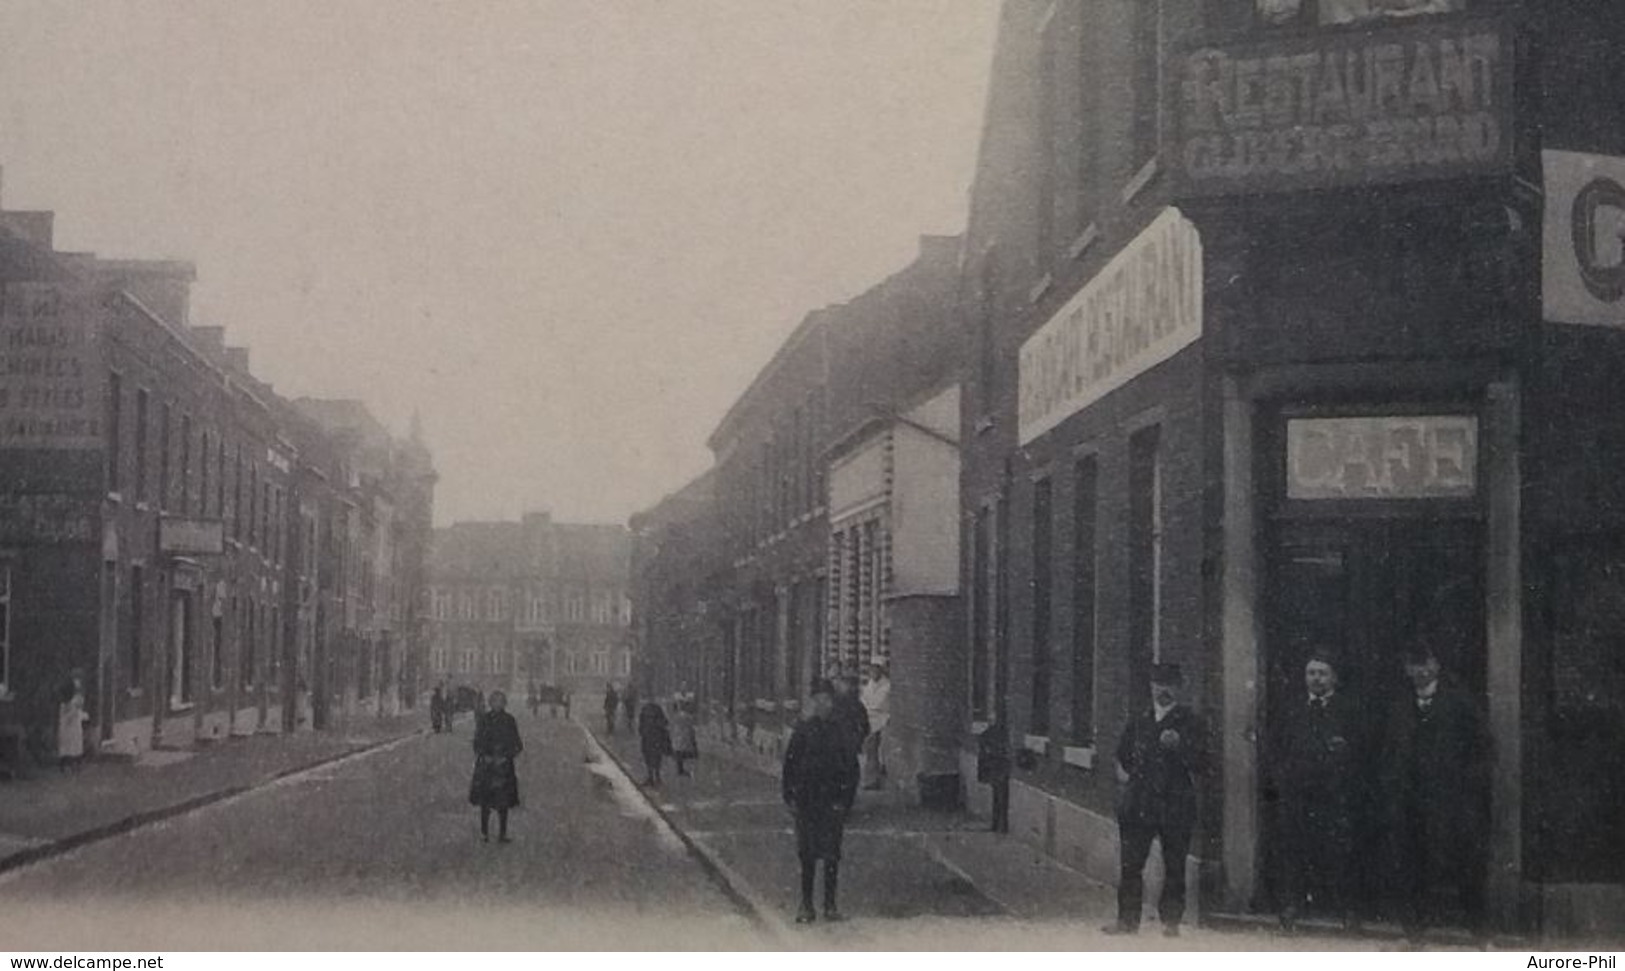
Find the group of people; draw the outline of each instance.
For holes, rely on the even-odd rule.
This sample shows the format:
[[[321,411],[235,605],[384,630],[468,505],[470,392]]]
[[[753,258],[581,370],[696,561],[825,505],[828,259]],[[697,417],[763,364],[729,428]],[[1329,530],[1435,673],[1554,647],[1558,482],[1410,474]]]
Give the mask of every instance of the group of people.
[[[1482,934],[1484,868],[1479,849],[1486,829],[1490,749],[1485,722],[1469,692],[1443,677],[1437,653],[1423,644],[1409,651],[1403,660],[1409,689],[1389,706],[1374,731],[1359,702],[1340,692],[1336,657],[1316,650],[1304,660],[1302,694],[1285,700],[1266,743],[1265,758],[1277,845],[1274,875],[1283,929],[1290,934],[1310,909],[1358,924],[1355,887],[1357,829],[1363,822],[1386,837],[1385,856],[1399,880],[1403,924],[1413,938],[1438,920],[1440,891],[1455,891],[1468,930]],[[1186,905],[1186,861],[1197,816],[1197,792],[1210,766],[1207,728],[1201,716],[1182,703],[1182,675],[1176,664],[1153,665],[1151,705],[1130,717],[1116,748],[1117,810],[1121,849],[1117,920],[1105,929],[1110,934],[1134,934],[1140,927],[1146,861],[1153,841],[1160,844],[1165,872],[1158,909],[1165,935],[1178,936]],[[1365,806],[1376,818],[1360,819]]]

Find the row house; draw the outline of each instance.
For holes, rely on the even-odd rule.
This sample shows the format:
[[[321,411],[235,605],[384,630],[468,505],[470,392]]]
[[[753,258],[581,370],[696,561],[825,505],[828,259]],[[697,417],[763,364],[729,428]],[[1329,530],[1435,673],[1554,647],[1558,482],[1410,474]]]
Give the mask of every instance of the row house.
[[[0,756],[15,765],[51,750],[56,700],[72,675],[82,678],[90,717],[86,736],[94,751],[125,754],[259,732],[283,732],[316,727],[312,694],[315,659],[342,650],[314,620],[319,607],[308,598],[341,556],[312,556],[326,540],[317,527],[324,508],[349,502],[345,468],[350,460],[250,371],[246,349],[226,346],[221,328],[193,326],[189,318],[190,264],[160,261],[109,260],[53,250],[51,213],[0,214],[0,282],[4,287],[0,343],[0,651]]]
[[[430,650],[426,674],[434,683],[508,692],[518,703],[534,687],[564,688],[576,694],[602,691],[607,683],[626,683],[633,677],[633,646],[630,636],[630,535],[624,526],[555,523],[548,513],[531,513],[517,521],[460,523],[434,531],[430,561]]]
[[[1620,227],[1625,224],[1625,126],[1616,104],[1625,21],[1619,4],[1501,0],[1007,0],[1002,11],[966,241],[959,303],[975,347],[961,395],[961,576],[966,591],[960,769],[971,808],[984,811],[990,794],[974,780],[975,732],[997,718],[1022,750],[1011,791],[1011,831],[1076,866],[1115,882],[1113,746],[1128,714],[1147,700],[1150,664],[1181,663],[1192,703],[1211,718],[1216,759],[1187,868],[1207,914],[1274,910],[1273,766],[1261,742],[1301,694],[1305,652],[1330,649],[1342,658],[1343,685],[1374,719],[1406,691],[1400,659],[1406,646],[1425,642],[1482,705],[1493,741],[1482,865],[1496,921],[1504,930],[1597,933],[1625,906],[1625,816],[1618,811],[1625,722],[1625,671],[1618,648],[1625,500],[1615,470],[1625,445]],[[1382,818],[1373,810],[1358,823],[1360,904],[1374,914],[1394,913]],[[1371,794],[1387,752],[1377,751],[1355,786]]]
[[[655,505],[630,517],[632,540],[630,590],[632,635],[638,661],[636,684],[646,697],[689,697],[704,710],[720,699],[721,643],[710,617],[719,592],[716,584],[721,546],[716,527],[715,472],[708,470]]]
[[[912,529],[899,533],[891,516],[898,493],[891,490],[900,453],[908,491],[927,467],[949,470],[948,486],[927,498],[912,526],[948,512],[946,528],[956,507],[957,433],[953,390],[963,338],[953,310],[960,239],[927,236],[912,264],[852,300],[810,313],[726,414],[707,442],[714,455],[714,527],[720,543],[706,622],[718,638],[711,696],[715,717],[765,753],[781,746],[814,676],[893,661],[894,649],[958,610],[955,570],[941,570],[920,590],[913,575],[899,579],[897,541],[935,543]],[[948,739],[953,724],[922,726],[933,703],[904,689],[893,699],[909,754],[894,777],[913,780],[922,733]],[[911,566],[922,556],[953,559],[951,546],[905,550],[901,561]],[[928,441],[928,457],[916,462],[916,440]],[[952,761],[952,748],[938,743],[940,754]]]

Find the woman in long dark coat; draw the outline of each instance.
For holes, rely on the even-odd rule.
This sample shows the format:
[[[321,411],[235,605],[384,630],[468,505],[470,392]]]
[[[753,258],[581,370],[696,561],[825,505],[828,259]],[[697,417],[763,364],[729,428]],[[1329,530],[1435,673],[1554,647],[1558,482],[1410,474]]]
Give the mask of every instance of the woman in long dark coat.
[[[647,770],[645,785],[656,786],[661,783],[661,771],[664,758],[672,749],[668,719],[662,707],[652,699],[643,706],[638,718],[638,728],[641,751]]]
[[[492,810],[496,810],[499,826],[499,842],[508,842],[507,825],[509,810],[520,803],[514,760],[523,749],[515,718],[505,710],[507,696],[501,691],[492,692],[489,701],[490,709],[478,717],[473,745],[476,758],[469,794],[470,803],[479,807],[482,840],[489,841],[489,823]]]

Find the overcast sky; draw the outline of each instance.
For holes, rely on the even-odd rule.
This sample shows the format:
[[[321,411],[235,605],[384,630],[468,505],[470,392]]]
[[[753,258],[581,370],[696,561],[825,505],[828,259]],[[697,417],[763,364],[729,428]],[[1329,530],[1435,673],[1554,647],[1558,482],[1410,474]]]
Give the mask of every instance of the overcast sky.
[[[995,0],[232,0],[8,0],[0,10],[0,156],[5,207],[55,209],[58,247],[118,256],[188,258],[198,265],[193,322],[225,325],[229,341],[250,346],[254,371],[284,393],[363,398],[398,431],[418,407],[441,473],[436,519],[498,518],[545,507],[561,518],[620,522],[707,467],[706,434],[807,310],[855,295],[911,260],[920,234],[960,232],[977,145],[996,14]]]

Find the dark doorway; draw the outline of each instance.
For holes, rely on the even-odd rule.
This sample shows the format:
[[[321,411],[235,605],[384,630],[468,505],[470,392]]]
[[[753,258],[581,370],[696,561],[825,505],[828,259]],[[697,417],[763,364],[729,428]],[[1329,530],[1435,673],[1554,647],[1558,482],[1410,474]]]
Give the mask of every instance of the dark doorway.
[[[1389,853],[1379,773],[1383,758],[1383,730],[1389,707],[1408,692],[1402,654],[1416,639],[1424,639],[1436,650],[1446,675],[1482,698],[1485,690],[1485,606],[1483,529],[1476,518],[1434,519],[1411,516],[1276,521],[1271,525],[1265,603],[1265,738],[1274,738],[1283,710],[1307,696],[1303,673],[1307,653],[1327,649],[1338,658],[1339,691],[1355,699],[1365,745],[1355,765],[1353,818],[1356,907],[1367,917],[1391,916],[1394,857]],[[1263,884],[1270,907],[1277,906],[1281,863],[1272,810],[1276,791],[1266,749],[1264,778]]]

